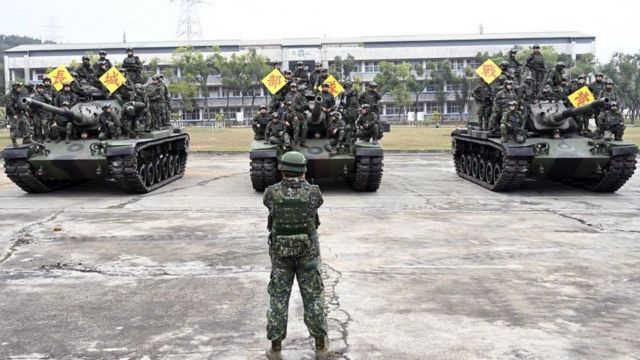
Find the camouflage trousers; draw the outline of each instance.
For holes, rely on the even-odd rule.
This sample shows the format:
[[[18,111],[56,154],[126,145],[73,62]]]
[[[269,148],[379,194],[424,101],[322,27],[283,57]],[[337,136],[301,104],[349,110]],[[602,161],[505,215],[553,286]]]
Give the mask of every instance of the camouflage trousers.
[[[10,128],[10,137],[12,141],[20,137],[25,138],[30,137],[31,133],[31,127],[28,120],[26,116],[22,115],[17,115],[16,118],[11,117],[9,120]]]
[[[299,114],[297,118],[293,122],[293,134],[294,144],[297,146],[305,143],[308,131],[308,126],[306,118],[302,118],[302,120],[297,119],[305,115]]]
[[[151,115],[151,120],[150,125],[151,129],[159,129],[166,125],[165,114],[164,104],[157,102],[152,102],[149,108]]]
[[[35,138],[38,140],[42,141],[46,139],[50,139],[50,124],[51,118],[46,113],[40,112],[35,112],[33,119]]]
[[[357,138],[363,140],[368,141],[372,138],[375,141],[382,137],[380,135],[381,133],[379,125],[377,123],[373,123],[368,126],[369,127],[364,127],[360,129],[357,134]]]
[[[288,133],[284,131],[284,134],[280,136],[273,136],[269,137],[268,142],[271,144],[275,144],[280,145],[284,144],[285,145],[289,145],[290,143],[290,138]]]
[[[267,312],[267,339],[272,340],[281,340],[286,338],[289,301],[294,278],[297,280],[304,306],[304,321],[310,334],[315,337],[327,336],[327,329],[324,305],[324,287],[319,269],[321,262],[319,256],[311,255],[299,258],[282,258],[275,255],[270,248],[272,268],[268,288],[270,299],[270,306]]]

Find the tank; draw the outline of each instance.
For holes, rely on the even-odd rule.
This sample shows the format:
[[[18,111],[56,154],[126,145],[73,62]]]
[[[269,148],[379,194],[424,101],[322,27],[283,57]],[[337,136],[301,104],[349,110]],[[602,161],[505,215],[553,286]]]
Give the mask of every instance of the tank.
[[[182,177],[185,171],[189,137],[183,129],[167,129],[141,133],[136,139],[98,140],[97,134],[98,124],[98,117],[104,105],[111,104],[112,111],[116,118],[123,118],[123,108],[117,100],[98,100],[78,103],[69,109],[60,108],[25,97],[21,99],[22,103],[34,110],[38,110],[64,117],[72,121],[76,130],[82,136],[70,141],[25,144],[17,147],[8,146],[2,152],[5,172],[8,178],[25,191],[31,193],[39,193],[48,192],[72,184],[90,180],[114,180],[123,191],[130,193],[148,193]]]
[[[345,141],[345,149],[338,153],[330,153],[325,147],[331,142],[326,137],[326,131],[323,122],[320,106],[315,106],[322,100],[318,97],[313,98],[313,105],[307,113],[308,133],[305,146],[297,149],[307,160],[307,171],[306,176],[312,183],[315,179],[338,178],[342,177],[353,190],[361,192],[375,192],[380,188],[383,172],[383,150],[380,140],[377,144],[356,140],[351,133],[351,140]],[[277,169],[281,156],[288,150],[279,145],[268,144],[263,140],[252,140],[250,154],[250,176],[253,188],[257,191],[262,191],[267,187],[280,181],[280,175]],[[383,124],[384,132],[390,131],[388,124]],[[316,133],[320,134],[319,138],[314,137]]]
[[[542,101],[526,106],[527,122],[523,131],[526,135],[521,142],[510,141],[502,143],[499,136],[472,128],[454,130],[452,134],[452,151],[456,172],[460,177],[493,191],[509,191],[517,189],[528,178],[545,178],[559,181],[597,192],[614,192],[621,188],[635,171],[638,148],[633,142],[593,138],[580,135],[575,119],[577,115],[588,114],[604,106],[609,100],[602,99],[577,108],[567,108],[562,101]]]

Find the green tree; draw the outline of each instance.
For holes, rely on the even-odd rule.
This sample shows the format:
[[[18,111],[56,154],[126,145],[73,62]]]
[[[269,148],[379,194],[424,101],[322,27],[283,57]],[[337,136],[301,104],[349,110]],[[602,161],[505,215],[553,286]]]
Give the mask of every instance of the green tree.
[[[453,83],[454,76],[449,60],[443,60],[437,63],[431,62],[427,62],[427,69],[429,76],[430,83],[435,86],[436,100],[439,105],[440,109],[444,109],[447,98],[446,84]]]
[[[414,110],[416,114],[416,120],[417,118],[417,114],[419,110],[419,97],[424,91],[427,83],[427,79],[423,77],[424,73],[424,69],[421,67],[415,69],[416,74],[414,76],[413,73],[407,81],[407,87],[414,97]]]
[[[393,98],[396,105],[403,107],[405,107],[411,103],[411,91],[409,87],[409,83],[412,77],[410,64],[396,64],[389,62],[381,62],[379,66],[379,72],[373,79],[378,85],[381,97],[388,93]]]
[[[207,77],[213,70],[211,62],[207,60],[201,52],[194,50],[191,46],[177,48],[172,55],[171,61],[173,66],[179,69],[180,76],[174,75],[170,82],[169,87],[170,92],[180,96],[183,109],[189,111],[193,110],[193,99],[198,93],[198,88],[207,99],[209,93],[206,84]]]
[[[609,78],[613,80],[615,84],[615,88],[622,100],[623,104],[629,111],[629,116],[634,124],[636,119],[640,114],[640,53],[634,54],[614,53],[610,61],[601,67],[601,71]]]

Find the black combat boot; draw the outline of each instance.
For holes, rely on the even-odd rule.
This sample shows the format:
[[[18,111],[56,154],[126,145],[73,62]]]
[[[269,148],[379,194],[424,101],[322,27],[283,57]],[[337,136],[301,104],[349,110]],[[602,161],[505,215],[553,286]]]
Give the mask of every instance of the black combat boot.
[[[271,343],[271,347],[268,349],[266,353],[267,359],[272,360],[281,360],[282,358],[281,352],[282,348],[281,344],[281,340],[273,340]]]
[[[328,345],[326,341],[326,337],[325,336],[322,336],[318,337],[314,337],[315,341],[316,360],[323,360],[328,359]]]

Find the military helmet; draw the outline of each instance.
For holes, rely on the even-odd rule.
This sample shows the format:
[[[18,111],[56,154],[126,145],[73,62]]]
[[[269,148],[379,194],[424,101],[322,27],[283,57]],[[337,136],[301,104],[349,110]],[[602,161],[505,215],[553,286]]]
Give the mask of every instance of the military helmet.
[[[580,74],[578,77],[578,79],[586,79],[586,75],[584,74]]]
[[[597,77],[602,77],[605,75],[601,72],[598,72],[594,75]]]
[[[513,81],[511,80],[506,80],[505,82],[504,80],[504,85],[513,85]]]
[[[104,50],[100,50],[99,53],[99,55],[107,55],[106,51]]]
[[[317,62],[313,65],[316,67],[320,67],[323,65],[319,62]]]
[[[71,85],[72,84],[68,81],[66,81],[63,83],[63,87],[70,87]]]
[[[513,48],[509,50],[509,54],[515,54],[519,51],[517,49]]]
[[[305,64],[301,61],[298,61],[297,64],[299,66],[301,66]]]
[[[325,87],[329,88],[327,87],[330,87],[329,83],[323,83],[322,85],[323,89]]]
[[[361,107],[363,109],[368,109],[366,110],[370,109],[370,104],[364,103],[366,104],[362,104]]]
[[[508,102],[508,106],[517,106],[517,101],[513,100]]]
[[[62,104],[62,106],[70,106],[70,103],[67,101],[63,101]]]
[[[345,82],[344,83],[344,87],[349,87],[353,85],[353,82],[351,81],[347,81]]]
[[[533,49],[540,49],[540,45],[536,44],[534,44],[533,47]]]
[[[102,110],[110,109],[111,108],[111,104],[107,103],[106,105],[105,103],[102,107]]]
[[[132,116],[135,115],[135,107],[131,105],[129,105],[124,108],[125,115],[126,113],[128,116]]]
[[[153,75],[151,78],[151,80],[155,81],[158,80],[158,76],[157,75]]]
[[[288,100],[284,102],[286,106],[287,105],[292,105],[292,102],[289,100]]]
[[[506,61],[502,61],[499,66],[501,68],[505,67],[509,67],[509,62]]]
[[[289,70],[285,70],[284,73],[284,75],[290,75],[293,73]]]
[[[36,88],[44,88],[44,84],[40,82],[41,83],[36,84]]]
[[[277,112],[273,112],[272,114],[271,112],[271,117],[273,118],[277,118],[275,119],[279,118],[279,114]]]
[[[305,173],[307,169],[306,166],[307,161],[302,153],[295,151],[289,151],[283,155],[278,165],[278,170],[283,171],[291,172],[300,174]]]
[[[86,60],[90,60],[89,56],[85,55],[83,56],[82,57],[82,61]]]
[[[143,88],[143,84],[139,83],[136,83],[135,86],[136,89],[140,89]]]
[[[609,78],[606,82],[606,85],[614,85],[614,82],[610,79]]]
[[[164,75],[161,73],[157,75],[158,79],[164,79]]]
[[[260,110],[265,109],[267,109],[267,106],[263,104],[264,105],[260,105],[259,108]]]
[[[22,86],[22,83],[19,81],[15,81],[12,83],[12,87],[15,87]]]
[[[377,88],[377,84],[376,83],[372,81],[372,82],[369,83],[368,87],[373,88]]]
[[[562,68],[566,67],[566,64],[564,62],[560,61],[561,62],[557,62],[556,67],[557,68]]]
[[[125,52],[133,52],[133,49],[129,47],[125,49]]]
[[[561,81],[566,81],[569,79],[567,77],[563,75],[561,78]]]
[[[41,81],[45,82],[45,81],[50,83],[51,81],[51,80],[48,75],[44,75],[43,78],[43,80]]]
[[[617,107],[618,105],[616,101],[611,101],[609,104],[610,107],[615,107],[613,106]]]
[[[293,82],[292,82],[290,86],[290,88],[296,88],[296,90],[298,86],[297,83]]]
[[[533,82],[534,80],[532,76],[528,75],[525,79],[524,81],[527,82]]]
[[[324,73],[328,72],[328,69],[324,68],[323,69],[322,67],[321,72]]]
[[[336,111],[332,111],[329,115],[331,116],[329,117],[335,117],[337,120],[340,116],[340,113]]]

